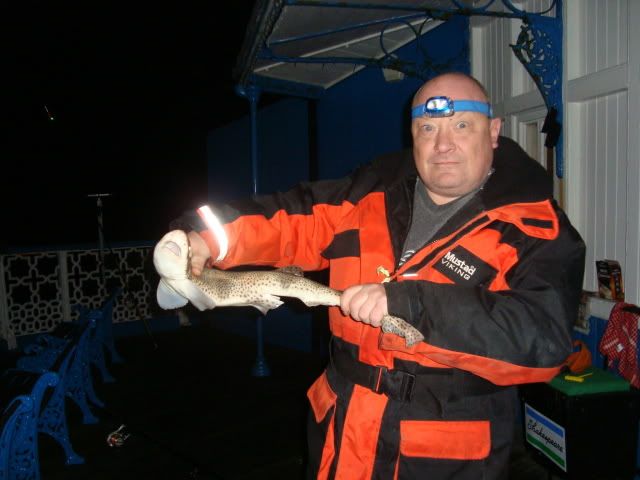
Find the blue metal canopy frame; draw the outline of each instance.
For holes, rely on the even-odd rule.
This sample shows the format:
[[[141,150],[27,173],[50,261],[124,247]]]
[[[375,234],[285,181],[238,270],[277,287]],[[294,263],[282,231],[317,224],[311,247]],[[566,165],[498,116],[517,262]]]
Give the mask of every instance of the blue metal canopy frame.
[[[234,73],[238,85],[244,90],[250,85],[265,91],[281,94],[317,98],[322,95],[323,89],[315,86],[279,80],[254,74],[252,69],[258,60],[268,60],[277,62],[299,64],[350,64],[355,66],[377,67],[401,72],[405,75],[426,80],[442,72],[456,69],[461,64],[462,58],[452,58],[445,62],[437,64],[431,61],[427,52],[420,43],[426,25],[432,20],[446,21],[455,15],[492,17],[518,19],[522,21],[521,32],[515,44],[510,45],[514,53],[533,79],[541,93],[548,111],[557,113],[557,127],[561,128],[563,109],[562,74],[562,0],[554,0],[546,10],[538,12],[528,12],[518,8],[509,0],[488,0],[484,5],[472,8],[464,5],[460,0],[448,0],[451,8],[426,8],[404,3],[388,3],[384,4],[320,0],[264,0],[257,3],[254,12],[254,20],[247,32],[247,41],[239,57]],[[275,24],[286,6],[309,7],[332,9],[354,9],[399,12],[403,13],[389,19],[356,23],[336,29],[292,36],[274,41],[268,41]],[[361,58],[330,56],[285,56],[274,53],[274,47],[346,31],[362,29],[380,24],[379,45],[384,55],[380,58]],[[394,24],[405,24],[413,33],[423,57],[421,62],[403,60],[387,50],[384,40],[387,29]],[[565,175],[562,154],[562,134],[560,129],[556,144],[556,174],[560,179]],[[505,7],[503,11],[489,10],[497,1]],[[424,20],[418,28],[413,25],[420,19]],[[545,15],[555,9],[555,17]]]

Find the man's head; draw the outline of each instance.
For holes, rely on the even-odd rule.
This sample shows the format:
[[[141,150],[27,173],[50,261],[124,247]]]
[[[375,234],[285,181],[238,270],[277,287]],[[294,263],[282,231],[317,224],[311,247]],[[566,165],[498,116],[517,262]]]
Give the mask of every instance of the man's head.
[[[434,202],[438,204],[448,203],[478,188],[483,184],[490,172],[493,156],[493,151],[497,146],[501,123],[500,118],[489,118],[486,113],[479,113],[488,102],[486,91],[476,80],[462,73],[447,73],[434,78],[425,83],[414,96],[412,107],[414,114],[411,126],[414,158],[420,176]],[[426,104],[433,97],[447,97],[453,101],[454,113],[449,116],[439,116],[438,107],[446,108],[446,100],[439,99]],[[456,100],[472,101],[461,105],[465,111],[455,111]]]

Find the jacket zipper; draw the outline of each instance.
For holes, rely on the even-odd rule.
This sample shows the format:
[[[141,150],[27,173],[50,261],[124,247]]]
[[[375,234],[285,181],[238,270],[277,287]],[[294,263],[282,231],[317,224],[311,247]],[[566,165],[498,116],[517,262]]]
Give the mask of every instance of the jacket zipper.
[[[436,255],[456,242],[462,237],[471,231],[475,229],[489,220],[489,216],[486,214],[461,229],[448,241],[428,254],[418,263],[410,267],[404,272],[400,274],[401,265],[396,266],[394,273],[390,275],[388,281],[396,279],[398,275],[407,276],[413,276],[417,275],[417,272],[429,263]],[[438,241],[438,239],[429,242],[419,249],[402,264],[406,265],[415,255],[417,253],[432,245]]]

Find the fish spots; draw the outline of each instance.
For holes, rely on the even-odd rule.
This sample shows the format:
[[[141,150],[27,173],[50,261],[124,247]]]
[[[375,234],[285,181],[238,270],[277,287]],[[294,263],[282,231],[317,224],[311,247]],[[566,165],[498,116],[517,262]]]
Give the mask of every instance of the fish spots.
[[[216,293],[222,298],[227,298],[231,296],[236,288],[233,282],[228,280],[220,279],[215,284],[216,289]]]
[[[282,305],[281,297],[297,298],[308,306],[340,306],[340,292],[327,286],[304,277],[300,268],[294,267],[268,271],[229,271],[214,269],[205,269],[200,276],[184,275],[185,271],[189,272],[188,259],[185,254],[180,267],[184,279],[189,281],[205,294],[216,307],[231,306],[252,306],[264,313]],[[388,315],[383,318],[381,328],[386,333],[392,333],[405,338],[408,347],[423,340],[423,335],[410,324],[400,318]],[[183,232],[184,238],[177,235],[167,239],[175,242],[186,241],[186,236]],[[173,278],[158,269],[158,273],[170,284]],[[167,256],[176,257],[166,249]]]

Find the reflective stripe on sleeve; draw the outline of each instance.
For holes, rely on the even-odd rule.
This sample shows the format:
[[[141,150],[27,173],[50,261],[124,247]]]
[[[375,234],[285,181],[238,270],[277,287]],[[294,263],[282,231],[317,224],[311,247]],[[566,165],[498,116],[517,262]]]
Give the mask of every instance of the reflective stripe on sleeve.
[[[225,257],[228,251],[228,238],[224,229],[220,221],[207,205],[204,205],[197,209],[198,213],[207,227],[213,234],[219,246],[219,253],[214,262],[222,261]]]

